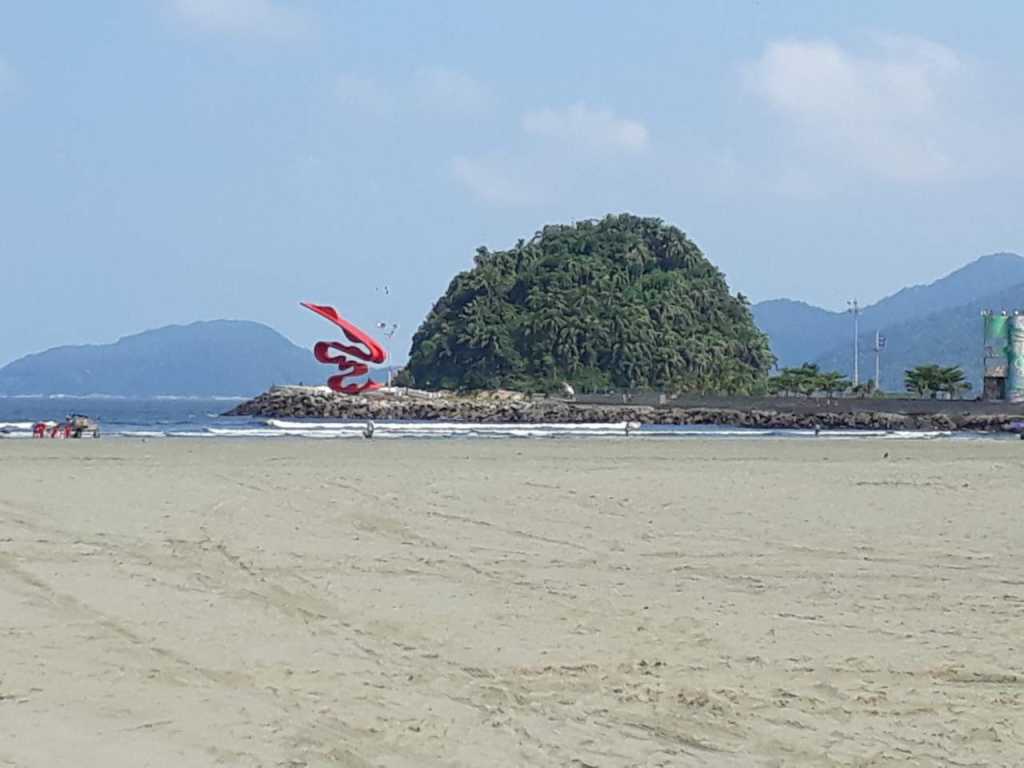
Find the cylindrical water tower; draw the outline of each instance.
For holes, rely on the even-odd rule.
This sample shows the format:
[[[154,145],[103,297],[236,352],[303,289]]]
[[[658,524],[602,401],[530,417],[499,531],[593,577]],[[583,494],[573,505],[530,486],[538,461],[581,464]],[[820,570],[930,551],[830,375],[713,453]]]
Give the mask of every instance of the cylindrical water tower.
[[[986,377],[1006,377],[1007,373],[1010,317],[1005,313],[988,312],[983,316],[984,328],[984,368]]]
[[[1009,317],[1008,350],[1007,356],[1008,360],[1006,386],[1006,399],[1011,402],[1018,403],[1024,402],[1024,314],[1016,313]]]

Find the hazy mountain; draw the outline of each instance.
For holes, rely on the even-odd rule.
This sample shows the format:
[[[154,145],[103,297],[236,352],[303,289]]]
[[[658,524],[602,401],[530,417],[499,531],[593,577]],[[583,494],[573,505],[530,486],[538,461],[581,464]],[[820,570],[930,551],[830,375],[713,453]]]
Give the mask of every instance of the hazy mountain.
[[[1024,282],[1024,257],[1013,253],[997,253],[981,257],[965,266],[930,284],[905,288],[865,310],[863,319],[878,328],[934,313],[945,308],[959,307],[987,296],[998,294],[1004,290]]]
[[[272,328],[255,322],[218,320],[179,326],[169,326],[125,337],[112,344],[59,347],[21,358],[0,369],[0,394],[101,394],[142,396],[165,395],[249,395],[258,393],[275,383],[323,383],[331,369],[317,363],[309,350],[298,347]]]
[[[966,304],[884,327],[880,331],[886,339],[886,346],[880,357],[881,385],[886,390],[902,390],[905,370],[926,363],[961,366],[977,392],[982,380],[982,310],[1001,310],[1024,309],[1024,282],[1016,285],[982,297]],[[852,368],[852,337],[850,342],[814,360],[826,370],[837,370],[849,375]],[[875,377],[874,332],[860,337],[860,376],[863,381]]]
[[[862,310],[860,321],[861,332],[873,341],[875,331],[972,303],[1024,282],[1024,257],[1011,253],[997,253],[982,257],[930,284],[908,287]],[[845,312],[833,312],[801,302],[785,299],[760,302],[752,308],[757,325],[769,336],[780,367],[831,357],[841,358],[843,349],[849,360],[852,356],[852,318]]]
[[[769,337],[772,351],[776,357],[778,367],[796,366],[809,361],[836,344],[844,333],[852,336],[851,320],[843,313],[832,312],[803,302],[787,299],[775,299],[752,305],[752,312],[756,325]]]

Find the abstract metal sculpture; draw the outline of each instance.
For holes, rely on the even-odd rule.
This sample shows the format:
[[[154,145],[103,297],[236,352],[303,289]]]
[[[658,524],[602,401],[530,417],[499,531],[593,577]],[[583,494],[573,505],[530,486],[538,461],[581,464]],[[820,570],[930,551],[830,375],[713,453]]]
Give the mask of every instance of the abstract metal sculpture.
[[[380,384],[370,380],[360,383],[345,383],[346,378],[363,376],[369,373],[368,363],[379,365],[387,361],[387,353],[382,346],[362,330],[342,317],[333,307],[302,302],[303,306],[318,314],[341,328],[350,344],[334,341],[318,341],[314,347],[314,357],[321,363],[337,366],[341,373],[331,376],[326,383],[332,390],[346,394],[355,395],[380,388]],[[331,355],[332,349],[343,354]]]

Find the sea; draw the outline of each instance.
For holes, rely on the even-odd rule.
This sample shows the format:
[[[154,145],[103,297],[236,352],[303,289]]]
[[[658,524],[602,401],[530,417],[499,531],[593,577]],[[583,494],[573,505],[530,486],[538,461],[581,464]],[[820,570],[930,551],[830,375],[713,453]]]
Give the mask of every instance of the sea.
[[[233,417],[223,415],[246,398],[159,397],[145,398],[100,396],[84,397],[55,395],[46,397],[32,396],[0,397],[0,439],[31,438],[34,422],[62,422],[71,414],[83,414],[98,422],[102,438],[127,439],[210,438],[233,439],[365,439],[369,430],[366,421],[339,421]],[[706,438],[752,439],[769,438],[846,440],[880,439],[893,440],[972,439],[983,435],[932,431],[826,430],[816,435],[812,430],[743,428],[719,426],[686,426],[640,425],[628,422],[592,424],[482,424],[428,421],[374,422],[371,437],[389,439],[551,439],[669,439]],[[1005,434],[994,439],[1016,437]]]

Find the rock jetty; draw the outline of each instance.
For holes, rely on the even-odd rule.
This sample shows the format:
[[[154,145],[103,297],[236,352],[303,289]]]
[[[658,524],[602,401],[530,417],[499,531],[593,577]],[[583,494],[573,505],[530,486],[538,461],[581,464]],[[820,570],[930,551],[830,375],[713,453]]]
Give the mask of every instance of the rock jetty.
[[[275,387],[267,392],[239,405],[224,415],[289,419],[388,420],[449,421],[475,423],[607,423],[627,421],[660,425],[712,425],[780,429],[842,429],[994,432],[1016,431],[1021,423],[1021,415],[962,412],[914,414],[880,411],[856,411],[788,412],[783,409],[609,405],[597,405],[550,398],[536,399],[522,394],[502,391],[465,395],[448,392],[427,392],[399,389],[388,389],[361,396],[342,395],[323,387]]]

